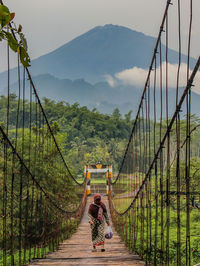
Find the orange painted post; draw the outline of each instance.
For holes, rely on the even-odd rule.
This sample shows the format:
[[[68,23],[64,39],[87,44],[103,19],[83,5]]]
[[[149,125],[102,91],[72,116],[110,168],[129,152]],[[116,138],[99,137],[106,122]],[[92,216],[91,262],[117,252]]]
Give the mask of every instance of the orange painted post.
[[[112,177],[112,165],[111,165],[109,166],[108,167],[108,171],[107,169],[106,175],[107,183],[106,194],[109,195],[109,193],[112,193],[112,185],[109,184],[109,177],[111,181]]]
[[[109,179],[108,181],[109,175],[109,169],[106,173],[107,186],[106,189],[106,194],[109,195]]]
[[[86,178],[86,176],[87,166],[85,164],[84,169],[84,178]]]
[[[86,179],[87,185],[87,195],[89,196],[91,194],[90,181],[91,176],[90,172],[88,172],[87,168],[86,171],[86,175],[87,181]]]
[[[112,171],[112,166],[113,165],[109,166],[109,177],[111,181],[112,179],[112,174],[113,176]],[[112,196],[112,187],[111,183],[109,187],[110,193]]]

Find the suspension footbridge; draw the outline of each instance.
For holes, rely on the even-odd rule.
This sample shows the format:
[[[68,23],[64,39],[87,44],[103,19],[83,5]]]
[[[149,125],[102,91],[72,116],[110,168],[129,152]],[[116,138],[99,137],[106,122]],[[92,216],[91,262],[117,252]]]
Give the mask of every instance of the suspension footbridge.
[[[140,259],[138,255],[129,252],[127,248],[115,231],[112,239],[106,242],[105,249],[107,251],[102,253],[100,248],[97,252],[91,252],[92,248],[90,236],[91,233],[88,224],[88,217],[87,212],[89,204],[92,203],[92,197],[89,197],[87,202],[86,209],[80,224],[76,233],[69,239],[63,242],[62,243],[57,251],[48,255],[45,259],[36,261],[31,264],[32,266],[37,265],[136,265],[145,265],[145,263]],[[102,200],[108,207],[107,197],[104,197]]]
[[[29,59],[24,38],[20,28],[15,28],[12,23],[13,16],[1,1],[0,21],[1,25],[1,40],[7,43],[7,80],[6,93],[1,96],[0,141],[0,264],[5,265],[140,265],[199,265],[200,261],[199,209],[200,193],[200,148],[194,137],[200,124],[192,110],[192,104],[196,96],[192,92],[200,87],[199,77],[200,57],[191,59],[193,35],[193,17],[199,13],[193,7],[193,1],[189,1],[189,8],[187,16],[188,25],[187,46],[187,53],[183,58],[182,51],[182,21],[187,19],[182,13],[181,1],[168,1],[162,19],[145,83],[132,129],[124,152],[119,170],[113,177],[107,172],[107,196],[103,197],[109,206],[115,236],[106,247],[106,252],[91,253],[88,223],[86,217],[88,205],[91,201],[90,192],[90,176],[87,171],[81,180],[75,176],[72,168],[66,160],[64,146],[60,144],[57,134],[59,125],[49,120],[39,97],[29,69]],[[175,82],[172,86],[169,70],[171,31],[178,48],[178,56],[174,63]],[[10,53],[17,54],[17,77],[18,91],[15,96],[11,91]],[[175,9],[177,16],[177,29],[170,22],[170,11]],[[174,101],[169,103],[169,97],[173,87]],[[184,84],[182,79],[184,74]]]

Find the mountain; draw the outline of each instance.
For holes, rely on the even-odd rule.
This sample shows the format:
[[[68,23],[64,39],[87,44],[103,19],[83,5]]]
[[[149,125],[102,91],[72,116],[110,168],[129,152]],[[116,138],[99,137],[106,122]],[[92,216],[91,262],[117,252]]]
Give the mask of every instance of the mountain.
[[[104,76],[108,74],[112,75],[123,70],[136,66],[140,68],[148,68],[152,57],[153,51],[156,41],[156,39],[122,26],[110,25],[96,27],[52,52],[37,59],[32,62],[31,72],[35,75],[46,73],[48,73],[60,78],[65,78],[76,79],[83,78],[90,82],[97,82],[104,79]],[[178,58],[178,53],[172,50],[169,50],[169,63],[176,63]],[[182,60],[186,62],[187,58],[183,56]]]
[[[107,82],[100,82],[93,84],[87,82],[83,79],[72,80],[68,79],[62,79],[56,78],[49,74],[41,74],[43,75],[34,76],[33,79],[36,88],[40,98],[47,97],[53,100],[58,101],[63,101],[67,102],[71,104],[78,102],[82,106],[86,106],[90,109],[96,108],[102,113],[112,113],[115,108],[119,108],[122,114],[128,113],[131,108],[136,110],[138,102],[140,99],[141,91],[139,92],[137,88],[130,86],[125,86],[119,85],[115,87],[111,87]],[[10,87],[10,92],[18,94],[18,82],[14,82]],[[26,98],[29,99],[29,86],[27,82],[26,93]],[[7,87],[2,91],[2,94],[6,95]]]
[[[108,114],[113,112],[114,108],[118,108],[123,116],[131,110],[132,110],[132,117],[135,116],[137,111],[142,92],[142,89],[138,89],[137,87],[131,86],[118,85],[114,87],[110,86],[107,82],[100,82],[93,84],[87,82],[83,79],[72,80],[68,79],[62,79],[56,78],[49,74],[41,74],[43,75],[34,76],[33,79],[36,88],[40,88],[37,90],[40,98],[46,97],[56,101],[63,101],[67,102],[71,104],[78,102],[82,106],[87,106],[91,110],[95,108],[102,113],[106,113]],[[176,104],[176,89],[169,89],[168,93],[169,101],[168,99],[169,109],[169,117],[173,114]],[[200,114],[199,109],[200,95],[192,92],[192,113]],[[160,117],[160,91],[156,89],[156,105],[157,117]],[[153,90],[151,90],[151,100],[150,115],[153,119],[154,116],[153,111]],[[10,90],[12,92],[17,93],[18,89],[18,82],[12,84]],[[163,115],[165,118],[165,110],[166,110],[164,97],[163,99]],[[29,86],[27,82],[26,93],[26,97],[29,98]],[[186,111],[186,104],[184,103],[182,109],[184,115]],[[179,88],[179,96],[181,96],[184,88]],[[6,95],[6,87],[4,93],[2,93]]]
[[[109,25],[96,27],[59,48],[54,51],[35,60],[32,63],[31,71],[35,74],[49,73],[60,78],[68,78],[72,79],[83,78],[91,82],[97,82],[103,79],[104,75],[108,74],[112,74],[134,66],[143,67],[147,67],[149,64],[155,42],[155,39],[127,28],[119,26]]]
[[[126,69],[132,68],[135,66],[140,68],[147,69],[151,61],[156,39],[125,27],[114,25],[105,25],[96,27],[55,50],[32,61],[30,71],[40,97],[47,97],[57,101],[62,100],[71,103],[78,102],[81,106],[86,105],[91,109],[96,107],[100,112],[107,113],[111,113],[116,106],[123,114],[132,109],[134,115],[137,109],[143,88],[137,88],[133,86],[126,86],[120,83],[113,87],[106,82],[105,75],[113,75]],[[17,68],[10,70],[13,92],[17,91]],[[168,61],[173,64],[177,62],[178,58],[178,52],[169,49],[168,54]],[[7,83],[7,73],[5,72],[0,74],[0,93],[2,93]],[[169,103],[173,102],[175,92],[171,90]],[[182,54],[182,62],[186,62],[188,58]],[[191,59],[191,67],[195,60]],[[194,99],[200,99],[199,95]],[[163,51],[166,48],[162,45]]]
[[[105,80],[105,75],[112,75],[125,69],[131,68],[135,66],[142,68],[148,68],[150,64],[154,48],[157,39],[125,27],[110,24],[103,26],[98,26],[83,34],[55,50],[32,61],[31,64],[30,71],[33,76],[44,74],[50,74],[58,78],[67,79],[79,79],[83,78],[89,82],[94,83]],[[178,52],[169,49],[168,55],[170,64],[178,61]],[[1,82],[7,81],[5,73],[0,75]],[[186,62],[187,57],[183,55],[181,60]],[[15,74],[11,73],[16,79],[18,73],[14,69]]]

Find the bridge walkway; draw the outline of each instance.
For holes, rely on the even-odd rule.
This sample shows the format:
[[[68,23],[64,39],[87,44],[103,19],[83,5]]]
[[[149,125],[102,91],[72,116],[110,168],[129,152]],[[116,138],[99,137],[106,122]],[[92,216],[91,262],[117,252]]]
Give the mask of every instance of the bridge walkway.
[[[50,266],[69,265],[129,265],[133,265],[137,266],[142,265],[146,264],[140,259],[138,255],[130,253],[113,228],[112,227],[114,235],[112,239],[106,240],[105,247],[106,251],[101,253],[100,249],[96,252],[92,252],[92,247],[90,229],[88,222],[87,214],[88,206],[92,201],[94,197],[88,197],[88,199],[84,215],[78,228],[75,234],[69,239],[60,244],[58,250],[52,253],[48,254],[46,258],[44,259],[32,262],[31,266],[46,265]],[[103,197],[102,200],[107,206],[109,211],[107,197]]]

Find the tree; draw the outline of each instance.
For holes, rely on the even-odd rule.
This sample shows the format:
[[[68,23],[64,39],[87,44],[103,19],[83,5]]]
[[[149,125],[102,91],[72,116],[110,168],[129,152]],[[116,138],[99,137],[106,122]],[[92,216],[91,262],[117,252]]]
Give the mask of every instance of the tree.
[[[115,108],[113,111],[112,116],[114,119],[118,120],[122,117],[121,116],[120,112],[118,108]]]

